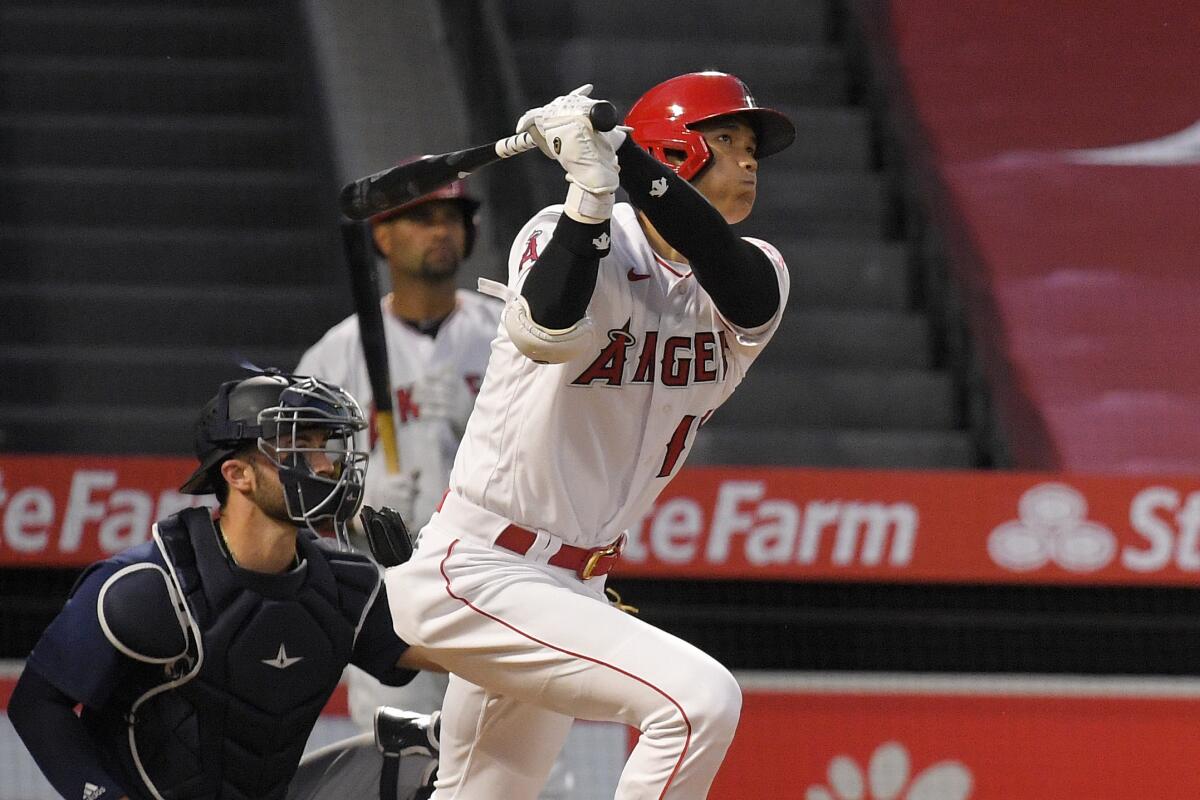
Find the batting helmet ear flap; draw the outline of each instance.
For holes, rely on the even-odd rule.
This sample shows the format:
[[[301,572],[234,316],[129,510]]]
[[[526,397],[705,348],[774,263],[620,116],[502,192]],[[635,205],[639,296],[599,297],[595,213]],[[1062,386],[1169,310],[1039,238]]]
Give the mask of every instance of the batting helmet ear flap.
[[[651,155],[674,170],[685,180],[689,180],[701,171],[712,158],[711,150],[702,134],[679,126],[666,119],[647,121],[641,125],[638,131],[638,143],[643,145]],[[672,163],[678,158],[678,163]]]

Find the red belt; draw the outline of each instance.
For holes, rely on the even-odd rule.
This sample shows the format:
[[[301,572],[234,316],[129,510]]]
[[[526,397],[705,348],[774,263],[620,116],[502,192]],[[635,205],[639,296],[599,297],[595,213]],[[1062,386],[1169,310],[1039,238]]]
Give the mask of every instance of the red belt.
[[[587,549],[565,544],[548,560],[548,564],[573,570],[583,580],[607,574],[617,562],[623,549],[625,538],[624,534],[612,543],[603,547]],[[518,554],[525,555],[537,540],[537,533],[511,524],[495,539],[495,544]]]

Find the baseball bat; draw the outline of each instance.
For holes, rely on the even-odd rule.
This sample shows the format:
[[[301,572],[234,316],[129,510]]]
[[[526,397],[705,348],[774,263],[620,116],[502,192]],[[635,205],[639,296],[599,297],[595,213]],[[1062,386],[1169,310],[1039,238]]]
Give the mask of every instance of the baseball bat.
[[[377,433],[382,442],[388,471],[395,474],[401,469],[396,439],[390,375],[376,268],[368,239],[371,233],[368,227],[358,222],[344,221],[342,225],[343,247],[350,275],[353,301],[359,323],[361,344],[374,400],[374,420]]]
[[[415,161],[390,168],[356,180],[343,187],[339,200],[342,213],[349,219],[362,220],[404,204],[464,177],[484,166],[535,148],[536,144],[527,131],[484,145],[436,155],[427,155]],[[618,121],[615,107],[607,101],[599,101],[589,109],[588,118],[596,131],[611,131]]]

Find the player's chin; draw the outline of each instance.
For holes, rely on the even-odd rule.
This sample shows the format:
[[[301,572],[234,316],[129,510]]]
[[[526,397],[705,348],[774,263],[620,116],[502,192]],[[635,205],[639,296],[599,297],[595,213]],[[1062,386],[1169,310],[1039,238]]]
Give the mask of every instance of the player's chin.
[[[433,254],[425,260],[422,266],[421,273],[426,280],[437,281],[447,280],[456,277],[461,261],[457,254],[447,253],[441,254]]]
[[[722,212],[723,217],[728,224],[733,225],[742,222],[751,215],[755,201],[755,192],[751,190],[748,194],[744,193],[740,195],[727,205]]]

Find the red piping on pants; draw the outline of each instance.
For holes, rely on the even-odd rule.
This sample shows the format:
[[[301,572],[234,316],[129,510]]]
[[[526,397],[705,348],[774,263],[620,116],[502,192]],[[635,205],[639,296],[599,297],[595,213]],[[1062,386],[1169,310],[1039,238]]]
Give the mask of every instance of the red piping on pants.
[[[578,653],[550,644],[479,608],[463,597],[457,595],[451,590],[449,578],[445,571],[445,564],[460,540],[456,539],[449,546],[446,554],[438,567],[445,582],[446,591],[450,597],[461,602],[475,612],[507,628],[521,636],[543,646],[615,671],[644,685],[668,700],[679,712],[685,724],[687,731],[682,751],[658,798],[662,800],[678,772],[690,744],[692,729],[690,720],[681,705],[666,692],[642,678],[618,667],[590,656]]]

